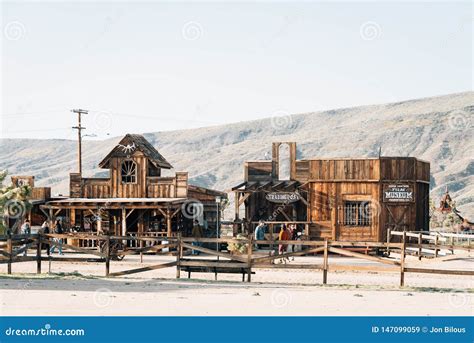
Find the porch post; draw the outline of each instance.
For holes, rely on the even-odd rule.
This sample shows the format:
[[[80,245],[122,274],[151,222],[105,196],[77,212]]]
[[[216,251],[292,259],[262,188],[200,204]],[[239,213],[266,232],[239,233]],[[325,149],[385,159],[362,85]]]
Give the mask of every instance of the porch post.
[[[100,213],[101,213],[100,209],[98,210],[97,211],[96,219],[97,227],[97,234],[100,234],[104,233],[102,231],[102,218]]]
[[[166,212],[167,228],[167,237],[171,237],[172,232],[171,221],[171,217],[170,208],[168,207]]]
[[[239,193],[238,191],[235,191],[235,219],[239,219],[239,197],[240,199]]]
[[[126,224],[126,210],[123,206],[122,208],[122,222],[121,220],[122,227],[122,231],[121,235],[124,236],[126,236],[127,229]]]
[[[54,229],[54,223],[55,225],[53,210],[51,207],[49,210],[49,216],[51,232],[55,232],[53,231]]]
[[[71,208],[70,211],[70,222],[71,228],[75,226],[76,224],[76,216],[75,218],[76,213],[74,208]]]

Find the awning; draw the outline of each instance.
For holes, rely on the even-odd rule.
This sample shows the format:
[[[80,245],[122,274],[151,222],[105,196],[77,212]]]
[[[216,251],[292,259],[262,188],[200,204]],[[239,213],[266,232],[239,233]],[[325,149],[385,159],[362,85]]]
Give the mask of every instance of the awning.
[[[188,198],[67,198],[48,202],[41,207],[47,208],[58,209],[76,208],[83,209],[105,208],[110,209],[133,208],[141,208],[145,209],[149,208],[170,207],[183,204]]]

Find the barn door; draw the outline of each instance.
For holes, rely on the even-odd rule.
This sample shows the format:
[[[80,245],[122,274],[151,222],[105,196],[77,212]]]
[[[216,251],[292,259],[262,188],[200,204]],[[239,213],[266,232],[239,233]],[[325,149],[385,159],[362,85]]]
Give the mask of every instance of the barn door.
[[[410,204],[404,205],[392,205],[386,204],[385,207],[387,215],[387,220],[385,226],[387,231],[389,229],[393,231],[405,231],[403,230],[409,231],[411,223],[410,218],[410,210],[411,206]]]

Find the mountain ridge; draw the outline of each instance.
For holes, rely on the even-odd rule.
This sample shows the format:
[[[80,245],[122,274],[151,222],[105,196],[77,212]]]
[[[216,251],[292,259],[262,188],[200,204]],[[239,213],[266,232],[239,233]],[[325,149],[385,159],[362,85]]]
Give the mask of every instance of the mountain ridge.
[[[452,94],[401,101],[393,103],[367,105],[287,115],[185,130],[147,132],[143,134],[178,171],[189,171],[190,179],[195,184],[222,190],[228,190],[243,179],[243,162],[249,160],[262,160],[269,157],[272,141],[297,141],[297,158],[375,157],[381,147],[383,156],[412,156],[431,162],[431,191],[436,204],[446,185],[461,210],[470,218],[474,218],[474,141],[472,133],[474,110],[474,91]],[[36,175],[37,185],[52,186],[54,192],[68,193],[68,173],[76,171],[76,141],[53,139],[0,139],[0,169],[8,169],[10,174]],[[83,170],[86,177],[104,175],[108,171],[99,169],[97,165],[122,137],[115,137],[104,140],[83,141]]]

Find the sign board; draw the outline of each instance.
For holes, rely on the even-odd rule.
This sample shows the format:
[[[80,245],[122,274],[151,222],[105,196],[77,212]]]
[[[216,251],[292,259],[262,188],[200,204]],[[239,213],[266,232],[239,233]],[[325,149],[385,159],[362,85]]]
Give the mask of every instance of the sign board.
[[[271,202],[278,203],[292,203],[300,200],[300,196],[298,193],[290,192],[271,192],[273,193],[269,193],[266,195],[266,199]]]
[[[414,193],[412,185],[402,184],[385,184],[383,191],[383,202],[414,202]]]

